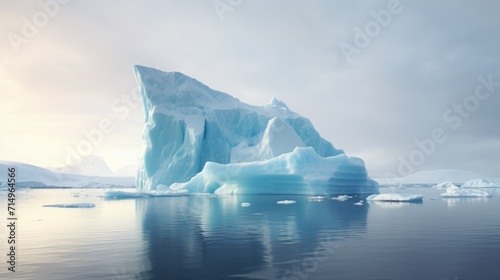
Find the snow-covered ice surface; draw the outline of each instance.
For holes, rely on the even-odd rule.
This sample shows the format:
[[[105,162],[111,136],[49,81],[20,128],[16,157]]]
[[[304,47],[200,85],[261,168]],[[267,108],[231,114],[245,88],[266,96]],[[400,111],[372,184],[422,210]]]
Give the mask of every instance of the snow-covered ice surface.
[[[422,201],[423,199],[423,195],[415,194],[393,193],[383,193],[381,194],[375,194],[371,195],[366,198],[367,201],[377,201],[396,202],[413,202]]]
[[[213,90],[194,79],[177,72],[166,73],[155,69],[135,65],[136,78],[140,88],[144,107],[146,128],[144,134],[145,149],[143,159],[138,172],[137,187],[140,192],[148,192],[156,189],[158,185],[164,184],[176,190],[185,189],[193,193],[244,194],[304,194],[319,195],[357,193],[378,193],[378,184],[368,177],[363,161],[358,158],[346,156],[343,152],[321,137],[309,120],[293,112],[282,102],[274,98],[267,106],[254,106],[246,104],[227,94]]]
[[[466,188],[462,188],[455,186],[451,186],[446,189],[446,192],[441,194],[441,197],[450,198],[458,198],[465,197],[463,198],[472,197],[490,197],[491,195],[490,193],[482,190],[476,189]]]
[[[94,208],[96,205],[92,203],[70,203],[68,204],[55,204],[43,205],[43,207],[47,207],[64,208]]]
[[[500,183],[494,183],[484,179],[475,179],[466,182],[460,187],[465,188],[500,188]]]

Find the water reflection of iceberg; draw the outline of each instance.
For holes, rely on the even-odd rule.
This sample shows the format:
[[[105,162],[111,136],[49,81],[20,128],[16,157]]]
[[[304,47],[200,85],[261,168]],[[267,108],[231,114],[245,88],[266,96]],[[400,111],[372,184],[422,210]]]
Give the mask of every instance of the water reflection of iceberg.
[[[162,279],[223,279],[236,276],[247,278],[272,279],[279,277],[293,265],[314,254],[318,247],[330,245],[336,246],[345,239],[354,237],[365,231],[368,206],[355,206],[349,201],[344,202],[332,200],[326,200],[322,202],[313,202],[302,196],[276,196],[249,195],[245,196],[206,196],[170,197],[140,200],[136,201],[137,214],[142,222],[143,236],[146,243],[145,253],[149,268],[147,278]],[[280,205],[275,202],[284,199],[292,199],[298,202],[292,205]],[[251,207],[241,207],[241,202],[249,202]]]

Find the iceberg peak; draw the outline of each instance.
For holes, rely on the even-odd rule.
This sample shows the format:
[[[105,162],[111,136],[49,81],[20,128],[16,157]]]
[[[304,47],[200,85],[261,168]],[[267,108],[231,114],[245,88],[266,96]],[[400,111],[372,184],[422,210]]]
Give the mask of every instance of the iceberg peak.
[[[279,100],[273,96],[270,102],[269,101],[269,105],[285,108],[285,109],[289,110],[288,106],[283,102]]]

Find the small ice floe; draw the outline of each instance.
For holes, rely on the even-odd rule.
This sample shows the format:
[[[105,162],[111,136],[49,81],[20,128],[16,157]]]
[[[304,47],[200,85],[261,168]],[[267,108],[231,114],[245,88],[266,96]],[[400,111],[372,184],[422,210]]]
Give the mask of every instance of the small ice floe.
[[[500,183],[493,183],[483,179],[475,179],[466,182],[460,187],[465,188],[500,188]]]
[[[65,208],[94,208],[96,205],[92,203],[71,203],[69,204],[56,204],[44,205],[41,207],[48,207]]]
[[[375,194],[371,195],[366,198],[367,201],[375,201],[394,202],[421,202],[423,199],[423,195],[412,194],[394,193],[385,193],[381,194]]]
[[[321,196],[312,196],[307,198],[309,199],[307,200],[312,201],[321,201],[325,199],[327,197]]]
[[[277,204],[294,204],[297,202],[293,200],[280,200],[282,201],[277,201]]]
[[[461,198],[482,197],[491,197],[491,194],[485,191],[476,189],[470,189],[465,188],[465,189],[455,186],[451,186],[446,189],[446,192],[441,194],[441,197],[448,198]]]
[[[359,206],[363,206],[364,204],[363,200],[360,200],[360,201],[353,204],[354,205]]]
[[[109,190],[111,191],[106,191],[104,194],[104,198],[125,199],[123,198],[133,198],[142,197],[143,194],[135,192],[131,192],[121,191]]]
[[[251,205],[251,204],[247,202],[243,202],[242,204],[241,202],[241,207],[250,207]]]
[[[336,197],[333,197],[331,198],[332,200],[345,201],[351,198],[353,198],[352,196],[344,195],[340,195]]]

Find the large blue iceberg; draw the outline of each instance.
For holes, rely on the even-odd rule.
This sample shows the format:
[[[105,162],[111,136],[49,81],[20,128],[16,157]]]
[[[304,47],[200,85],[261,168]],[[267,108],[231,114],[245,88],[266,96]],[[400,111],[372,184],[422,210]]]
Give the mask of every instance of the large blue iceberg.
[[[141,92],[145,115],[145,129],[143,137],[145,142],[144,156],[140,164],[137,177],[137,187],[139,192],[147,192],[156,190],[158,186],[168,186],[173,190],[186,190],[197,193],[236,194],[365,194],[378,193],[378,184],[368,177],[364,163],[361,159],[347,156],[319,135],[309,120],[289,110],[284,103],[274,98],[267,106],[254,106],[246,104],[227,94],[213,90],[196,80],[177,72],[163,72],[156,69],[135,65],[135,74]]]

